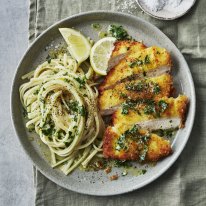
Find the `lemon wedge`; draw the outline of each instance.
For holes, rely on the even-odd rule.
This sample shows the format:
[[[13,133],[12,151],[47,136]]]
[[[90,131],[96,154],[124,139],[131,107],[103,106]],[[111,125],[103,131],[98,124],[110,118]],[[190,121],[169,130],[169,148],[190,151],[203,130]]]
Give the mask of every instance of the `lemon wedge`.
[[[90,54],[91,49],[91,45],[86,37],[80,33],[80,32],[70,28],[59,28],[59,30],[64,39],[68,45],[68,49],[72,57],[77,60],[78,64],[80,64],[88,58]]]
[[[112,37],[105,37],[98,41],[94,44],[91,50],[90,57],[90,62],[92,67],[97,74],[101,75],[105,75],[107,74],[108,64],[110,57],[114,48],[114,43],[116,40],[116,38]]]

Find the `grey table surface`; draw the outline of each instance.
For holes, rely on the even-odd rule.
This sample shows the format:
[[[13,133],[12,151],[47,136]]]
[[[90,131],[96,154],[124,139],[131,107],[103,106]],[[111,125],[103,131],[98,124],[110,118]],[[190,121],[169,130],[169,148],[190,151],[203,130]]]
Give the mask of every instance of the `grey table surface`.
[[[29,206],[34,204],[34,193],[32,169],[32,165],[26,156],[15,135],[12,126],[10,114],[10,93],[12,81],[17,65],[28,46],[28,16],[29,0],[0,0],[0,17],[1,21],[0,26],[0,106],[1,104],[0,111],[0,206]]]

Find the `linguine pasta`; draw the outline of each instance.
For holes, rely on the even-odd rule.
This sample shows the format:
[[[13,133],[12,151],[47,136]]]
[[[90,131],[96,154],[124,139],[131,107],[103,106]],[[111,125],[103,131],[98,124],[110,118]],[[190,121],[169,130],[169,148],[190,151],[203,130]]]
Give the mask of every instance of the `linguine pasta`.
[[[34,129],[41,139],[49,148],[51,155],[51,161],[52,167],[59,167],[66,175],[73,171],[77,167],[81,165],[85,168],[91,160],[98,152],[102,151],[102,141],[101,136],[99,136],[100,131],[103,126],[102,120],[97,108],[97,101],[98,92],[91,79],[92,75],[92,69],[88,63],[83,62],[80,67],[74,59],[66,54],[58,55],[58,58],[47,61],[37,67],[35,71],[30,72],[22,77],[24,79],[29,79],[29,81],[20,86],[20,97],[22,104],[28,115],[28,120],[25,126],[29,129]],[[83,67],[87,68],[88,72],[84,73]]]

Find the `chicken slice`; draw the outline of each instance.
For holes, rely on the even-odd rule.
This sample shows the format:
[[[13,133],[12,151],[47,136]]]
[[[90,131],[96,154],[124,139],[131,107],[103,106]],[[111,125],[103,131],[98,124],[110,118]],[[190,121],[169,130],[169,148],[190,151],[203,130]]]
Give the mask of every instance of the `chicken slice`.
[[[157,99],[164,96],[169,97],[173,91],[173,80],[171,75],[167,74],[163,74],[163,75],[156,77],[149,78],[145,78],[140,80],[136,80],[128,81],[115,85],[113,89],[111,89],[100,91],[99,98],[99,108],[102,115],[108,115],[112,114],[115,110],[119,108],[124,101],[129,98],[129,99],[134,100],[141,98],[142,99],[149,99],[153,98]]]
[[[172,149],[170,143],[170,141],[163,138],[155,134],[149,133],[148,131],[140,129],[135,125],[122,133],[114,127],[108,127],[105,132],[104,136],[103,149],[103,154],[105,158],[109,158],[121,160],[137,160],[141,162],[146,162],[144,161],[150,162],[157,161],[162,158],[167,156],[172,153]]]
[[[152,100],[145,100],[147,101],[140,100],[140,102],[136,104],[127,105],[128,103],[123,104],[122,107],[117,110],[112,116],[113,124],[120,132],[126,130],[132,126],[130,125],[138,124],[141,128],[150,130],[163,129],[175,128],[179,127],[180,128],[184,127],[185,118],[187,105],[188,103],[188,98],[184,95],[180,95],[176,98],[170,97],[171,98],[164,97],[154,101]]]
[[[171,59],[170,55],[166,50],[166,49],[154,46],[145,49],[145,45],[144,47],[141,43],[135,42],[134,46],[128,47],[131,49],[126,56],[126,57],[121,60],[115,67],[110,70],[102,83],[99,88],[100,92],[106,89],[114,87],[115,84],[124,80],[129,77],[130,78],[138,78],[156,76],[160,75],[166,72],[169,72],[171,68]],[[114,53],[115,55],[115,50]]]

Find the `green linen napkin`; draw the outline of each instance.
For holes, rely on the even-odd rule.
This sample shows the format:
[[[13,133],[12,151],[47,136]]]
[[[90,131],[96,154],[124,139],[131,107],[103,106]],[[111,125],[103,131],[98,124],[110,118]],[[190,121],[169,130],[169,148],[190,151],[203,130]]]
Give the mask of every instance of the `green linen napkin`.
[[[189,140],[183,152],[176,162],[168,171],[155,181],[149,185],[143,188],[130,193],[111,197],[95,197],[76,193],[65,189],[57,185],[48,179],[34,168],[34,176],[36,191],[36,206],[46,205],[53,206],[51,205],[60,206],[64,205],[105,206],[113,205],[122,206],[144,205],[146,206],[153,205],[160,206],[165,205],[169,206],[184,205],[206,205],[206,112],[206,34],[206,16],[205,11],[206,5],[206,1],[202,0],[197,1],[195,5],[188,14],[178,20],[170,21],[163,21],[152,18],[142,12],[139,8],[135,0],[111,0],[107,1],[95,0],[30,0],[30,9],[29,40],[31,42],[44,30],[55,22],[68,16],[86,11],[97,10],[108,10],[129,13],[142,18],[150,22],[159,28],[171,39],[184,55],[190,67],[195,84],[197,99],[197,113],[193,130]]]

